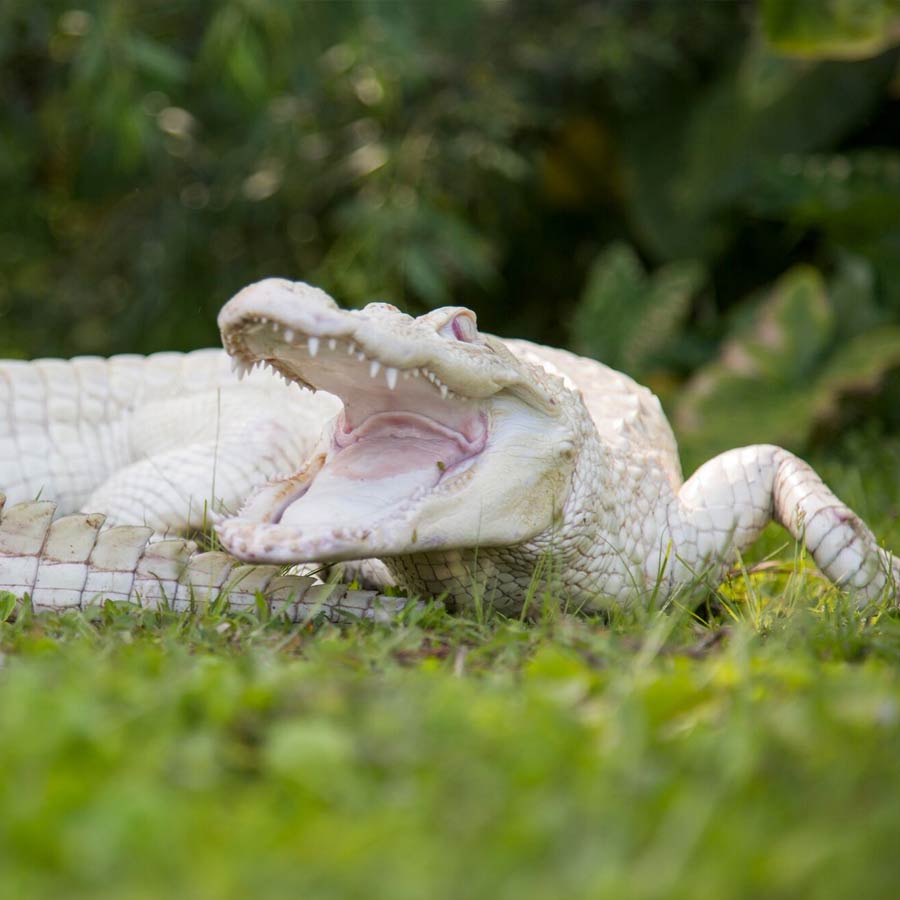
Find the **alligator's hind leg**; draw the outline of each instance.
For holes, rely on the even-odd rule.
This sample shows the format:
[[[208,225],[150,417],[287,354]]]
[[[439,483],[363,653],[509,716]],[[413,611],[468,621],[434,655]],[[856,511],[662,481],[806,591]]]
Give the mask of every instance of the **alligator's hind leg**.
[[[703,465],[681,488],[669,511],[669,531],[675,556],[668,573],[673,581],[687,580],[695,573],[728,561],[729,556],[752,543],[771,519],[780,523],[797,539],[803,541],[819,568],[830,580],[864,598],[878,598],[887,590],[892,597],[900,595],[900,559],[878,546],[876,539],[864,522],[834,495],[810,466],[783,448],[770,445],[756,445],[725,452]]]

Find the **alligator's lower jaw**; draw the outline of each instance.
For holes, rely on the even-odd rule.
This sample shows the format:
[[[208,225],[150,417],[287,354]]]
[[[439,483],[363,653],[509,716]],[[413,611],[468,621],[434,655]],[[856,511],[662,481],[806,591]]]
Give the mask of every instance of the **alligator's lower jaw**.
[[[402,519],[420,499],[442,485],[446,488],[477,458],[485,446],[486,430],[482,427],[472,439],[420,414],[394,412],[373,415],[358,428],[348,432],[336,429],[334,450],[303,496],[287,506],[278,521],[304,534],[358,522],[361,528],[383,526]]]
[[[345,406],[335,425],[332,441],[321,463],[258,492],[236,518],[220,523],[217,531],[226,549],[244,559],[256,562],[334,561],[415,551],[418,537],[413,520],[417,510],[434,494],[449,494],[465,485],[488,442],[489,422],[480,400],[458,396],[423,367],[402,368],[399,359],[370,359],[348,338],[298,332],[270,320],[247,321],[234,343],[241,353],[239,367],[255,359],[275,368],[288,379],[337,395]]]
[[[366,449],[377,455],[367,460],[368,453],[355,447],[341,452],[323,468],[299,497],[288,502],[280,514],[267,521],[254,520],[240,514],[219,524],[217,530],[222,544],[234,555],[251,562],[289,563],[304,562],[335,562],[343,560],[397,555],[435,547],[430,537],[417,535],[415,520],[417,512],[436,492],[449,493],[466,485],[469,466],[477,462],[477,455],[461,461],[446,473],[436,465],[437,455],[446,456],[446,447],[421,446],[411,453],[407,447],[402,453],[388,443]],[[356,477],[356,468],[371,463],[382,467],[368,477]]]
[[[468,420],[464,433],[422,414],[397,410],[372,414],[356,428],[350,428],[342,415],[336,425],[331,451],[311,469],[261,489],[238,516],[217,526],[222,544],[235,555],[252,562],[326,562],[416,551],[429,543],[424,535],[420,548],[413,519],[418,508],[434,493],[450,493],[465,486],[487,443],[487,424],[484,418]]]

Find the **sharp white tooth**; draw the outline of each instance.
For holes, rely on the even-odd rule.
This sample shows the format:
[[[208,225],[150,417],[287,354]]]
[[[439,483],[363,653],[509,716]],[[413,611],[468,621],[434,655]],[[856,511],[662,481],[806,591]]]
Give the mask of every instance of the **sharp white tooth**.
[[[364,362],[366,359],[366,357],[364,353],[360,351],[356,355],[357,360],[360,362]]]
[[[387,367],[385,371],[386,381],[390,390],[394,390],[396,387],[398,379],[398,369],[391,367]]]
[[[284,332],[284,337],[287,342],[293,342],[295,335],[293,330],[287,327]]]
[[[318,351],[319,347],[319,339],[314,336],[308,336],[307,343],[308,349],[310,356],[315,357]]]
[[[271,326],[272,330],[277,333],[280,329],[280,323],[276,321],[272,321]]]
[[[369,367],[369,373],[371,378],[373,378],[377,375],[381,368],[381,363],[377,360],[372,360]]]
[[[336,348],[337,342],[335,338],[328,338],[328,346],[329,350],[334,351]]]
[[[448,395],[448,389],[446,385],[442,384],[440,387],[440,391],[441,393],[442,399],[446,399]]]
[[[351,341],[348,345],[347,351],[349,355],[353,355],[356,353],[357,347],[355,343]]]

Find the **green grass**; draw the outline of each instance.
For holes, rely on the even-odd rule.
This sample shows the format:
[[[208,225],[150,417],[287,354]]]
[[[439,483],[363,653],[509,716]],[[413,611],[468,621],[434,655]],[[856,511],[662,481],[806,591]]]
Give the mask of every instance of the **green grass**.
[[[708,898],[895,897],[900,873],[900,615],[874,607],[860,612],[791,556],[785,570],[737,577],[720,591],[703,619],[687,611],[617,613],[608,620],[577,618],[550,610],[536,623],[412,611],[397,625],[304,626],[200,610],[189,615],[106,606],[89,614],[26,615],[0,623],[0,897],[187,898],[267,897],[328,898]],[[895,483],[886,475],[866,511],[896,547]],[[829,472],[843,494],[853,490],[852,469]]]
[[[43,616],[0,625],[2,703],[0,707],[0,891],[4,896],[189,897],[269,896],[326,897],[845,897],[856,891],[895,897],[900,816],[900,618],[883,612],[866,619],[835,597],[813,609],[758,597],[759,608],[734,601],[709,625],[679,613],[617,618],[610,623],[556,616],[534,626],[494,618],[482,625],[434,612],[396,626],[306,627],[205,614],[139,613],[111,606],[90,618],[80,614]]]

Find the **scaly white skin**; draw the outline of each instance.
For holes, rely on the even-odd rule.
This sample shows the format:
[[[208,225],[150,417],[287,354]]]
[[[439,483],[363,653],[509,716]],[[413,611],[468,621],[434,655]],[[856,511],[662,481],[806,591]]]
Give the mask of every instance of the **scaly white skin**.
[[[28,595],[34,610],[61,609],[83,609],[102,599],[130,602],[147,609],[170,608],[179,611],[225,601],[232,610],[257,610],[261,603],[270,614],[300,621],[320,617],[335,621],[357,618],[389,619],[403,608],[405,600],[337,585],[322,584],[309,577],[283,574],[281,566],[244,566],[223,552],[198,552],[193,542],[182,539],[151,541],[152,529],[144,526],[121,526],[105,529],[103,515],[70,515],[54,519],[56,507],[52,502],[27,502],[4,508],[4,497],[0,496],[0,588],[20,597]]]
[[[457,603],[469,603],[475,590],[509,613],[519,610],[527,593],[547,589],[576,607],[591,608],[650,595],[664,598],[699,577],[718,578],[773,517],[806,544],[826,576],[865,599],[897,594],[900,560],[880,548],[869,530],[804,463],[783,449],[762,445],[728,452],[709,462],[683,485],[674,439],[656,398],[624,375],[564,351],[478,334],[471,311],[451,307],[414,319],[383,303],[358,311],[341,311],[327,294],[304,285],[270,279],[243,290],[219,314],[224,346],[241,364],[263,361],[288,378],[341,396],[346,408],[310,463],[295,476],[257,491],[240,513],[217,528],[225,546],[239,557],[255,561],[340,560],[372,555],[382,558],[399,583],[415,593],[446,594]],[[433,433],[433,421],[459,435],[455,457],[441,439],[436,450],[422,449]],[[395,465],[381,471],[386,457]]]
[[[60,512],[103,512],[109,524],[147,524],[157,532],[184,531],[202,528],[213,509],[236,509],[253,486],[294,469],[316,446],[324,421],[338,413],[341,404],[324,393],[314,396],[263,371],[255,372],[239,384],[231,369],[231,362],[221,350],[201,350],[186,354],[159,353],[148,356],[82,357],[72,360],[0,361],[0,487],[11,504],[40,497],[57,502]]]
[[[239,495],[261,480],[251,461],[261,446],[279,448],[270,469],[295,472],[257,489],[237,516],[220,522],[219,533],[228,550],[249,561],[275,563],[381,558],[400,583],[415,594],[446,594],[451,602],[466,604],[477,594],[508,612],[519,611],[527,595],[547,588],[571,606],[593,608],[652,595],[662,599],[699,577],[717,578],[773,517],[805,542],[829,578],[868,599],[897,594],[900,565],[803,462],[778,447],[748,447],[718,456],[682,485],[674,438],[655,397],[622,374],[560,350],[479,334],[471,311],[450,307],[413,320],[385,303],[345,312],[315,287],[272,279],[247,288],[225,306],[220,317],[225,346],[241,366],[262,360],[297,382],[334,392],[312,395],[261,383],[236,386],[224,418],[220,382],[205,385],[195,400],[177,395],[188,386],[176,377],[166,398],[155,386],[125,408],[136,446],[156,438],[152,456],[127,463],[128,476],[107,465],[105,485],[90,487],[106,507],[130,484],[133,493],[116,508],[121,518],[140,521],[147,517],[145,491],[156,497],[159,460],[177,489],[153,506],[154,528],[181,526],[170,506],[179,494],[194,509],[220,492],[220,480],[213,491],[204,459],[229,472],[230,495]],[[6,437],[20,454],[43,453],[39,437],[60,415],[59,405],[24,441],[17,411],[8,414]],[[159,424],[186,417],[204,424],[195,438]],[[63,475],[56,475],[55,493],[74,491]],[[0,486],[10,481],[0,452]]]

